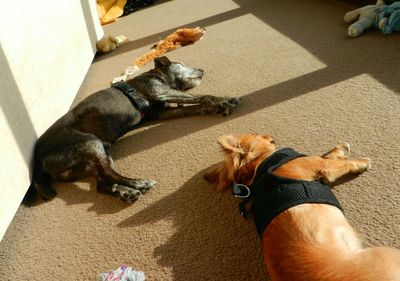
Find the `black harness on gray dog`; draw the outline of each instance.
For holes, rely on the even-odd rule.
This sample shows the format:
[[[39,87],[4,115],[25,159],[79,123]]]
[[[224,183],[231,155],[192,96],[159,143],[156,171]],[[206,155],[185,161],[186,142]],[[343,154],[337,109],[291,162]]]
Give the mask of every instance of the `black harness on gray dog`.
[[[150,105],[148,101],[141,97],[137,95],[137,93],[136,89],[126,82],[119,82],[112,84],[112,87],[117,89],[121,91],[128,98],[132,104],[140,113],[142,118],[144,117],[146,113],[148,113],[150,109]]]
[[[297,205],[308,203],[321,203],[335,206],[343,211],[340,204],[335,196],[328,186],[320,181],[307,181],[287,178],[274,175],[272,172],[282,165],[296,158],[306,156],[297,152],[290,148],[285,148],[277,151],[261,163],[257,170],[256,175],[251,188],[251,195],[253,199],[253,210],[254,221],[258,232],[261,236],[264,230],[271,221],[279,214],[288,209]],[[250,197],[246,196],[247,197],[240,205],[240,209],[243,215],[245,215],[245,204]],[[246,193],[241,186],[234,183],[234,195],[236,186],[236,190]]]

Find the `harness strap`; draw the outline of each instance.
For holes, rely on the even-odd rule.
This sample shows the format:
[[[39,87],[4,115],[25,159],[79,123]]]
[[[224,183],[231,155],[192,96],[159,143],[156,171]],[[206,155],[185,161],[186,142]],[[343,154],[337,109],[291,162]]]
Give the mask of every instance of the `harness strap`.
[[[261,178],[261,176],[267,172],[267,169],[274,170],[278,168],[280,166],[296,158],[305,156],[307,155],[303,154],[297,152],[290,148],[283,148],[277,151],[276,151],[261,163],[258,168],[256,174],[255,179],[257,179]],[[253,187],[256,181],[256,180],[253,183]]]
[[[251,191],[253,189],[255,184],[258,179],[267,171],[268,167],[273,166],[280,162],[286,158],[285,162],[280,164],[281,165],[297,157],[305,156],[299,153],[293,154],[293,150],[289,148],[284,148],[269,156],[269,157],[260,164],[256,172],[256,175],[253,182]],[[242,188],[243,184],[238,184],[234,182],[232,185],[232,192],[234,196],[240,198],[244,198],[239,204],[239,211],[246,220],[248,216],[248,212],[246,208],[247,204],[249,203],[253,196],[253,195],[248,187],[246,187],[249,191],[246,196],[239,196],[245,193]]]
[[[142,119],[145,115],[149,110],[149,103],[143,98],[137,95],[137,93],[136,89],[126,82],[119,82],[112,84],[112,87],[117,89],[121,91],[130,101],[133,105],[133,106],[140,112]]]
[[[320,181],[309,181],[299,180],[281,177],[274,175],[273,171],[282,165],[296,158],[306,156],[297,152],[290,148],[286,148],[277,151],[265,160],[261,164],[257,170],[255,179],[252,186],[253,206],[253,214],[256,227],[261,236],[268,224],[279,214],[288,209],[297,205],[308,203],[321,203],[335,206],[342,210],[341,206],[337,199],[329,187]]]

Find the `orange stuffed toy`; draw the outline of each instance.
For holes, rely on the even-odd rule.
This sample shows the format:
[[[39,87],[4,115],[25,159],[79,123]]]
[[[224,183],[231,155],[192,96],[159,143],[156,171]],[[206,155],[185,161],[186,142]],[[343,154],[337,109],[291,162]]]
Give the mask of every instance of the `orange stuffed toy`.
[[[205,33],[205,29],[198,27],[194,28],[183,28],[179,29],[154,45],[150,51],[134,61],[133,65],[125,69],[124,73],[120,76],[113,78],[112,84],[114,83],[128,80],[129,76],[135,73],[144,65],[156,58],[160,57],[166,53],[177,49],[183,46],[194,43],[202,38]]]

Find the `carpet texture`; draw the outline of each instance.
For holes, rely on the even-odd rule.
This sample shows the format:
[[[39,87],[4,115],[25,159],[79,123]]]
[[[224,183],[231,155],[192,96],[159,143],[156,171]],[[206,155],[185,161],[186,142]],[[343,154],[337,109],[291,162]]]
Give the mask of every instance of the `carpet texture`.
[[[145,273],[148,280],[268,280],[262,260],[259,238],[251,221],[243,220],[238,211],[238,201],[228,192],[218,192],[202,179],[205,169],[220,160],[221,154],[216,140],[221,134],[256,132],[274,136],[279,147],[289,146],[308,154],[321,154],[337,144],[346,141],[352,144],[352,157],[370,157],[374,161],[371,170],[353,180],[335,187],[334,191],[344,207],[347,218],[364,239],[366,245],[382,245],[400,248],[400,151],[398,139],[400,135],[400,80],[398,76],[400,56],[399,34],[385,36],[377,30],[367,32],[357,39],[346,36],[347,25],[343,21],[343,14],[356,7],[344,2],[316,0],[301,1],[293,0],[270,1],[262,0],[208,0],[198,1],[176,0],[172,1],[156,1],[155,5],[132,14],[104,27],[106,35],[125,35],[134,40],[111,53],[95,59],[79,92],[75,104],[93,92],[108,86],[112,78],[119,75],[134,59],[146,52],[155,43],[180,27],[205,26],[207,33],[202,41],[167,54],[169,58],[205,70],[203,82],[192,93],[222,96],[243,96],[243,101],[237,111],[229,117],[199,116],[152,123],[123,137],[112,149],[116,170],[131,177],[156,179],[159,185],[134,204],[128,205],[110,196],[96,193],[94,179],[75,183],[55,185],[59,197],[49,202],[43,202],[32,208],[20,207],[0,246],[0,280],[95,280],[99,273],[115,269],[124,264]],[[151,69],[150,63],[143,70]]]

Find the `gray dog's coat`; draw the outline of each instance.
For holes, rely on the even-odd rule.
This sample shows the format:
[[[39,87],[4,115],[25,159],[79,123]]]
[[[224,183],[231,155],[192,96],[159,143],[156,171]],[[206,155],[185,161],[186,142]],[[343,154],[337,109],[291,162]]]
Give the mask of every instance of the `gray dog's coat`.
[[[51,199],[55,197],[56,193],[50,186],[53,179],[63,181],[71,181],[91,176],[97,177],[97,191],[115,195],[128,202],[132,202],[136,200],[145,192],[154,186],[155,180],[132,179],[121,175],[112,168],[112,160],[108,150],[114,142],[141,122],[148,120],[165,119],[200,114],[206,114],[229,115],[236,107],[239,102],[239,98],[226,98],[210,96],[196,96],[183,92],[198,85],[203,77],[203,70],[187,67],[180,63],[169,61],[165,56],[155,60],[155,68],[132,79],[127,81],[135,90],[137,96],[145,108],[144,116],[142,110],[135,107],[133,102],[120,90],[113,87],[94,93],[85,99],[54,123],[38,140],[35,147],[33,177],[31,185],[26,197],[26,202],[30,201],[35,190],[42,198]],[[179,106],[170,106],[171,102]],[[187,106],[182,104],[192,104]]]

